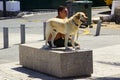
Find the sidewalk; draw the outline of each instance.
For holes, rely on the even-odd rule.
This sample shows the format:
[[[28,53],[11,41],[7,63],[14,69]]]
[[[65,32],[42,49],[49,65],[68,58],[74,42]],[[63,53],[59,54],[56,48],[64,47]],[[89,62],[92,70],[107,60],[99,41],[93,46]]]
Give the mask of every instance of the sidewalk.
[[[17,62],[2,64],[0,66],[0,80],[120,80],[120,57],[119,59],[120,53],[119,55],[120,49],[120,45],[115,45],[113,46],[106,47],[95,49],[93,51],[93,60],[94,66],[93,64],[94,71],[91,77],[83,78],[66,78],[61,79],[54,77],[41,73],[25,68],[20,65],[19,66],[19,62]]]
[[[120,80],[120,57],[119,59],[120,53],[120,45],[113,45],[115,46],[111,46],[95,49],[93,50],[94,52],[93,56],[94,60],[94,71],[93,76],[98,77],[104,77],[108,78],[106,77],[111,78],[119,78]]]

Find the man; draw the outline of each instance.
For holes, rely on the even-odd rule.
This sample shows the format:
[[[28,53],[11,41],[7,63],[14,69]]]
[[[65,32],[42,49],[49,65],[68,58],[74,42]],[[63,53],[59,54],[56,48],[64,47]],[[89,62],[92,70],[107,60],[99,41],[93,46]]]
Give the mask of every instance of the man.
[[[54,41],[55,46],[58,47],[64,47],[65,37],[65,35],[60,33],[58,33],[55,38]],[[58,14],[57,18],[63,19],[67,19],[68,13],[68,9],[64,6],[60,6],[58,9]],[[51,39],[52,35],[50,35],[48,39],[48,42],[51,48],[52,45],[51,44]],[[68,46],[72,46],[71,41],[69,38],[68,45]],[[79,44],[75,42],[75,45],[78,46],[79,46]]]

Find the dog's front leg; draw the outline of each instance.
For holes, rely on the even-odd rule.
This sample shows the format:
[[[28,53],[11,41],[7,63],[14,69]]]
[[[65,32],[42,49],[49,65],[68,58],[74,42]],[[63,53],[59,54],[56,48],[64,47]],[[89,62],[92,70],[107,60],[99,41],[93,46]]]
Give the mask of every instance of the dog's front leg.
[[[72,47],[75,48],[75,44],[74,40],[75,36],[73,34],[72,36],[72,41],[71,39],[72,45]]]
[[[68,47],[68,42],[69,34],[65,34],[65,48],[67,51]]]
[[[75,46],[75,35],[72,35],[72,39],[71,42],[72,40],[72,45],[74,49],[75,50],[79,50],[80,49],[80,45],[78,43],[78,46]]]

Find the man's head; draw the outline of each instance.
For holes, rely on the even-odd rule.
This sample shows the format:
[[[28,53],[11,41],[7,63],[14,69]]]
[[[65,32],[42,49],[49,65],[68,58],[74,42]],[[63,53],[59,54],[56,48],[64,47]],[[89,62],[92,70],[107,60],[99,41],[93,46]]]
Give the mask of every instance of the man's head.
[[[63,19],[67,17],[68,15],[68,9],[64,6],[60,6],[58,9],[58,17]]]

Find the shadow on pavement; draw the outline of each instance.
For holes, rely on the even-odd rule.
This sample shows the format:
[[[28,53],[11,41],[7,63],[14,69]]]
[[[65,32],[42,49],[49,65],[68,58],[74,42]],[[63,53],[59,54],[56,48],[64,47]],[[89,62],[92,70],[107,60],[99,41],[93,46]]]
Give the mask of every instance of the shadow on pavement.
[[[103,77],[94,79],[95,80],[120,80],[120,78],[108,77]]]
[[[98,63],[107,64],[109,65],[120,66],[120,63],[116,62],[109,62],[101,61],[97,61]]]
[[[40,72],[27,68],[23,67],[19,67],[15,68],[12,68],[12,69],[20,72],[24,74],[25,74],[29,75],[27,77],[31,78],[35,79],[33,78],[38,78],[44,80],[72,80],[77,79],[81,79],[85,78],[83,79],[88,78],[86,79],[90,78],[88,79],[91,80],[93,79],[89,79],[91,78],[87,76],[84,76],[80,77],[82,76],[78,77],[72,77],[64,78],[60,78],[53,76]]]
[[[101,14],[105,14],[110,15],[111,13],[111,11],[105,11],[103,12],[98,13]]]

